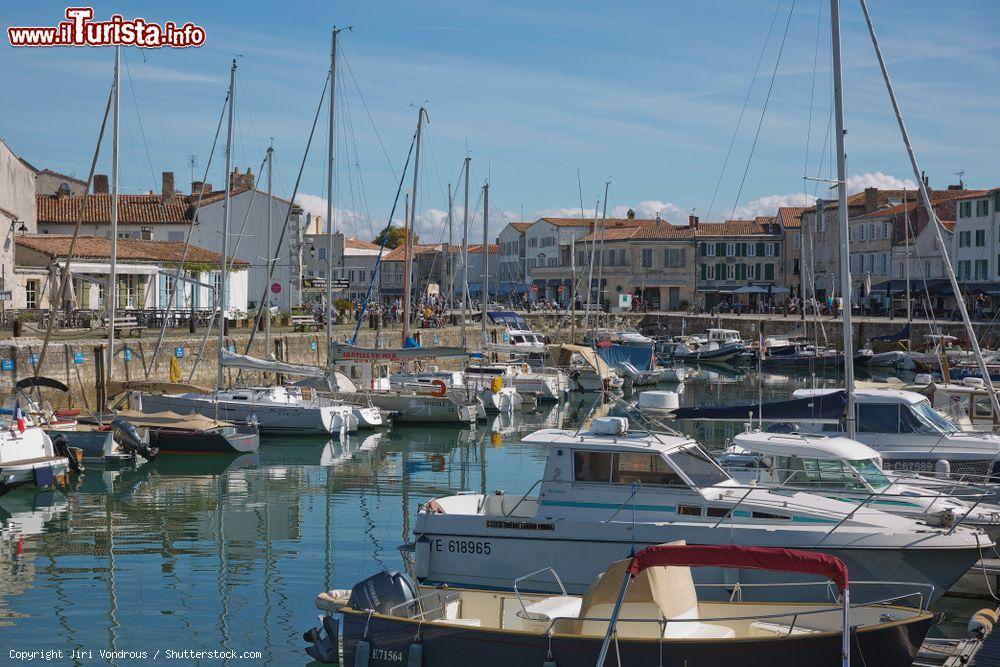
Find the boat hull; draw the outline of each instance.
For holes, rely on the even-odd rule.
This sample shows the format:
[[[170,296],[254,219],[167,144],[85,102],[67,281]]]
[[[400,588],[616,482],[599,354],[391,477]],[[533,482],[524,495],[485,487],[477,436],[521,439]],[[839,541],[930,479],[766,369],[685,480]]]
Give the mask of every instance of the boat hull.
[[[68,471],[68,460],[64,457],[52,456],[29,460],[16,461],[0,464],[0,496],[16,487],[24,485],[50,486],[52,482],[44,482],[39,480],[65,475]]]
[[[202,453],[239,454],[258,451],[260,443],[259,436],[256,432],[242,432],[233,427],[221,427],[221,428],[205,431],[185,429],[150,429],[150,443],[162,452],[183,453]]]
[[[274,404],[259,402],[216,401],[210,397],[175,396],[150,394],[142,396],[142,411],[147,412],[170,411],[180,413],[196,413],[210,418],[242,424],[255,420],[261,433],[268,434],[326,434],[340,430],[340,423],[334,423],[338,412],[346,412],[348,431],[356,431],[357,423],[348,407],[320,407]]]
[[[437,397],[391,392],[373,392],[365,394],[344,394],[346,400],[368,402],[386,412],[392,413],[392,421],[399,423],[441,423],[464,424],[474,423],[476,419],[476,408],[473,404],[463,405],[448,397]]]
[[[448,519],[448,515],[420,514],[414,534],[417,539],[414,571],[423,584],[445,583],[466,588],[506,589],[514,579],[533,569],[549,566],[555,568],[570,594],[582,594],[610,562],[628,557],[636,549],[679,540],[692,544],[739,544],[820,551],[840,558],[848,567],[852,581],[909,582],[933,586],[933,592],[924,589],[934,600],[941,596],[979,559],[979,550],[974,546],[930,548],[900,544],[880,546],[856,546],[862,539],[844,535],[844,541],[819,548],[800,542],[795,536],[772,530],[747,531],[723,526],[661,523],[637,525],[638,539],[633,544],[631,524],[620,520],[607,523],[477,517]],[[818,577],[762,571],[701,567],[691,571],[703,599],[728,599],[734,584],[742,584],[744,600],[809,602],[830,599],[826,586],[806,585],[779,589],[769,588],[780,581],[823,582]],[[859,587],[851,595],[860,602],[913,593],[913,586],[879,585]],[[550,579],[542,578],[521,583],[523,590],[556,591]]]
[[[390,617],[345,609],[342,623],[343,665],[356,665],[358,644],[363,638],[370,648],[368,666],[405,664],[412,644],[419,637],[423,667],[448,666],[466,664],[481,667],[542,664],[546,659],[560,665],[596,665],[603,637],[593,636],[551,635],[455,626]],[[841,666],[841,632],[733,640],[658,640],[620,639],[614,643],[604,663],[608,666],[625,665],[632,667],[712,667],[737,664],[743,667],[837,667]],[[852,645],[852,659],[859,664],[899,667],[911,664],[933,621],[933,617],[924,614],[905,621],[860,628]]]

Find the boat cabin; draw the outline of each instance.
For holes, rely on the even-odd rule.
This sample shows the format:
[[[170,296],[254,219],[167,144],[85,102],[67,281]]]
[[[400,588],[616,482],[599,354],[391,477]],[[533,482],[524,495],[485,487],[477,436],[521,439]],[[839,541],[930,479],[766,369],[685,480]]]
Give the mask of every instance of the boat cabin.
[[[710,328],[706,330],[707,342],[715,342],[720,345],[742,343],[742,337],[739,331],[719,328]]]

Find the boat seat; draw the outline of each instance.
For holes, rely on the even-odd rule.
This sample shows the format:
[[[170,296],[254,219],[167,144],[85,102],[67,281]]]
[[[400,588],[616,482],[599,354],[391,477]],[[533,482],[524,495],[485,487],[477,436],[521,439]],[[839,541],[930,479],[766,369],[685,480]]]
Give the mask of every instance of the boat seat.
[[[571,596],[551,596],[525,606],[524,611],[518,614],[522,629],[530,631],[545,631],[555,618],[578,618],[583,600],[579,597]]]
[[[621,637],[650,639],[661,639],[661,627],[664,639],[726,639],[735,638],[735,630],[729,627],[698,621],[697,607],[675,617],[676,621],[667,620],[665,628],[659,621],[661,617],[660,607],[655,603],[624,603],[621,608],[617,625],[618,632]],[[606,633],[608,624],[607,620],[584,620],[580,632],[591,635],[602,635]],[[588,618],[609,619],[614,609],[614,604],[599,604],[592,607],[588,613]]]

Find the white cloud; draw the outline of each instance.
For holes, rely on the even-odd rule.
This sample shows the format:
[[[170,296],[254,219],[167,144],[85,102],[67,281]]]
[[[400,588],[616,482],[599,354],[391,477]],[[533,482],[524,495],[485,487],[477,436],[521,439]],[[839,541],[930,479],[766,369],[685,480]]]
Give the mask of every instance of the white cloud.
[[[687,224],[688,215],[690,211],[673,203],[656,200],[644,200],[632,206],[617,206],[614,210],[614,217],[625,218],[630,207],[634,211],[638,219],[655,219],[657,215],[671,223],[682,226]]]
[[[780,194],[768,195],[751,201],[727,213],[728,218],[741,220],[752,219],[758,216],[774,216],[780,207],[793,206],[809,206],[815,201],[816,197],[812,195],[800,193]]]
[[[882,189],[903,189],[914,190],[918,187],[915,182],[909,179],[901,179],[891,175],[881,172],[869,173],[850,175],[847,180],[847,188],[848,194],[855,194],[862,191],[868,187],[876,187]]]

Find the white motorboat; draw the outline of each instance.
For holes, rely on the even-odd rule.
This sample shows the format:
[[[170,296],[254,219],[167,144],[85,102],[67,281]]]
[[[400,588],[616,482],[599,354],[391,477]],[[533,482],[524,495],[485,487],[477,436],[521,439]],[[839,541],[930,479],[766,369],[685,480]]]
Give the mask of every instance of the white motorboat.
[[[46,432],[35,423],[31,416],[21,411],[20,403],[15,397],[9,397],[0,413],[0,496],[19,485],[32,484],[41,487],[53,485],[57,478],[67,474],[70,463],[65,453],[57,452],[52,440]]]
[[[147,413],[170,411],[182,414],[195,413],[225,421],[239,424],[256,423],[262,434],[324,434],[356,431],[359,425],[353,406],[316,397],[310,399],[304,398],[299,386],[279,386],[275,387],[255,387],[220,390],[207,394],[194,393],[172,394],[142,394],[140,411]]]
[[[886,468],[947,475],[953,474],[972,476],[988,481],[1000,477],[1000,435],[990,433],[962,431],[944,415],[933,408],[926,397],[915,392],[897,389],[855,388],[856,439],[880,453]],[[846,425],[841,424],[802,424],[800,429],[829,434],[846,434]],[[831,389],[799,389],[792,394],[796,398],[808,398],[843,390]]]
[[[661,371],[657,369],[646,371],[639,370],[631,363],[626,361],[622,361],[615,364],[615,369],[623,378],[626,384],[634,387],[641,386],[648,386],[657,384],[661,378]]]
[[[587,393],[621,389],[625,381],[590,347],[578,345],[563,344],[550,346],[550,355],[555,365],[564,368],[568,369],[571,389]]]
[[[489,495],[466,493],[435,498],[422,505],[414,528],[415,575],[425,583],[445,583],[469,587],[502,587],[531,567],[552,566],[560,572],[568,591],[582,592],[602,570],[603,565],[646,546],[683,539],[693,544],[787,547],[823,551],[843,560],[856,579],[888,582],[868,592],[885,598],[899,592],[891,582],[909,580],[928,584],[930,597],[939,597],[979,559],[980,549],[993,542],[980,532],[960,526],[945,530],[903,517],[802,492],[745,487],[736,482],[691,439],[677,435],[628,433],[625,418],[600,418],[586,431],[544,429],[523,439],[548,450],[544,475],[523,494],[508,494],[499,490]],[[694,574],[697,584],[751,585],[743,589],[745,598],[767,599],[773,577],[759,571],[734,572],[701,567]],[[550,584],[533,579],[525,585],[535,590],[551,590]],[[799,595],[812,597],[804,586]]]
[[[883,470],[879,453],[862,443],[842,437],[795,433],[770,433],[755,431],[737,435],[718,461],[738,482],[772,488],[791,489],[813,493],[857,506],[867,506],[887,512],[921,520],[928,524],[949,527],[958,523],[980,529],[995,540],[1000,534],[1000,505],[983,502],[989,491],[972,486],[947,491],[936,484],[940,480],[928,479],[922,484],[921,476],[901,474]]]
[[[504,384],[501,370],[498,374],[478,373],[469,378],[464,371],[444,371],[434,369],[410,373],[398,373],[390,376],[392,389],[428,393],[433,396],[441,396],[448,395],[458,402],[463,403],[478,401],[482,409],[477,417],[484,420],[487,413],[507,412],[522,409],[522,400],[515,388]],[[499,384],[493,382],[498,379]]]

